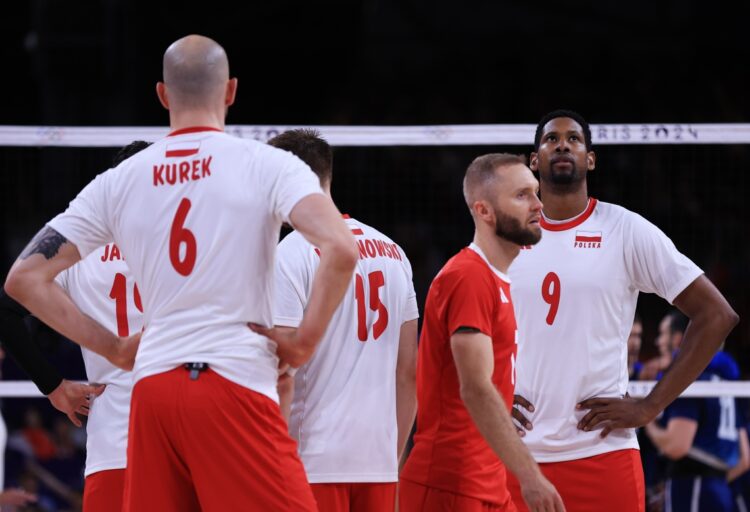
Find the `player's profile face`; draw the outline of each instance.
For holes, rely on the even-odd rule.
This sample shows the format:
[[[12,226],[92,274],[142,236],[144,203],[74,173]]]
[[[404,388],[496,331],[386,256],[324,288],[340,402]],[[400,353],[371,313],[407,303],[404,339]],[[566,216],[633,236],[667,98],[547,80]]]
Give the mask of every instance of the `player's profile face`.
[[[637,358],[642,342],[642,326],[641,322],[635,321],[632,326],[631,331],[628,338],[628,352],[635,355]]]
[[[496,181],[494,199],[492,205],[495,215],[495,232],[497,236],[518,245],[535,245],[541,238],[542,234],[540,225],[542,204],[538,197],[539,184],[528,167],[520,163],[495,170],[502,176]]]
[[[658,336],[656,342],[657,347],[661,355],[665,355],[670,354],[673,349],[671,346],[671,322],[669,316],[662,319],[659,325]]]
[[[589,154],[587,150],[583,130],[579,123],[572,119],[565,117],[551,119],[543,128],[537,155],[537,170],[539,171],[541,180],[560,186],[573,185],[581,182],[586,178],[586,173],[590,168]]]

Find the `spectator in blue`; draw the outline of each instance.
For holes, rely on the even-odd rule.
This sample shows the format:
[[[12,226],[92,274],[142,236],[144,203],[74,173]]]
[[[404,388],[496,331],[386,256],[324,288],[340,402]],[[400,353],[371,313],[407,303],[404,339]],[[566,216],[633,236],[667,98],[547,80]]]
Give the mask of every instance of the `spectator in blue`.
[[[741,462],[729,471],[728,475],[728,479],[735,503],[735,512],[746,512],[750,510],[750,470],[750,447],[748,447],[748,428],[750,428],[750,400],[746,398],[736,399],[737,405],[737,417],[740,430],[741,456]],[[743,459],[741,455],[748,452],[748,456]]]
[[[659,451],[671,461],[668,467],[665,493],[665,511],[733,512],[734,508],[732,495],[727,479],[729,471],[747,458],[747,453],[741,453],[735,398],[731,395],[715,398],[680,398],[667,407],[661,419],[646,426],[646,432]],[[719,351],[697,380],[714,382],[739,379],[739,370],[737,363],[725,352]],[[689,320],[675,309],[668,314],[670,353],[677,353]]]

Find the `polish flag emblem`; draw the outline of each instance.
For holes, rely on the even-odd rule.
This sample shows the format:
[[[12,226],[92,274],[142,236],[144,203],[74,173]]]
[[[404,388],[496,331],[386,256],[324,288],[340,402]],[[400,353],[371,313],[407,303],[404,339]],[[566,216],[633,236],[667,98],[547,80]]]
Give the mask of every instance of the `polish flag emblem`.
[[[602,231],[576,231],[575,242],[578,243],[601,243],[602,239]]]
[[[169,158],[172,157],[185,157],[193,155],[199,152],[201,141],[181,141],[167,144],[165,156]]]

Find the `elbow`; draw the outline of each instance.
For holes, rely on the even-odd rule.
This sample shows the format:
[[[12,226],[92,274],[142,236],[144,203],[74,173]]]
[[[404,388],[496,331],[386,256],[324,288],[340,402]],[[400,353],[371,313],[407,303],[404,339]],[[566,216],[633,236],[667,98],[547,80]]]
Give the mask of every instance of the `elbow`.
[[[341,260],[342,268],[346,268],[349,271],[353,271],[358,261],[359,253],[355,239],[350,233],[348,236],[338,244],[337,251]]]
[[[325,258],[332,269],[341,273],[350,274],[353,272],[359,257],[359,253],[355,239],[348,231],[339,234],[341,236],[332,237],[320,246],[321,256],[321,261]]]
[[[669,445],[662,451],[663,455],[672,460],[677,460],[681,459],[687,455],[690,449],[690,445],[678,444],[679,443],[674,443]]]
[[[738,324],[740,320],[740,316],[730,307],[729,307],[727,312],[726,312],[724,320],[728,329],[730,332]]]
[[[712,308],[713,310],[708,313],[709,317],[717,324],[728,334],[739,322],[740,318],[737,312],[727,303],[725,302],[717,307]]]
[[[22,304],[24,296],[24,291],[27,287],[24,281],[23,275],[15,269],[11,269],[4,284],[4,290],[7,295],[18,302]]]

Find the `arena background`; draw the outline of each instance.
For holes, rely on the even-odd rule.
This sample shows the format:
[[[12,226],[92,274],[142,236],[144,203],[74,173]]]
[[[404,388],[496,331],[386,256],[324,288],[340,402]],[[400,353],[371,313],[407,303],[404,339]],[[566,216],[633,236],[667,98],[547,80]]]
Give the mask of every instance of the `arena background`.
[[[521,3],[376,0],[361,2],[268,2],[242,6],[213,3],[194,8],[184,4],[117,0],[77,2],[35,0],[8,6],[3,15],[0,125],[61,126],[166,126],[168,116],[155,99],[154,84],[160,78],[162,53],[168,44],[184,34],[199,33],[213,37],[227,48],[232,74],[239,78],[238,102],[229,110],[229,124],[280,126],[316,125],[533,124],[547,111],[562,107],[580,111],[592,124],[661,123],[668,130],[687,130],[695,123],[750,123],[750,49],[746,35],[747,5],[731,9],[695,1],[555,4],[530,6]],[[750,371],[749,251],[745,226],[750,144],[656,144],[596,146],[598,162],[589,184],[593,196],[628,207],[656,223],[710,276],[743,318],[726,343],[747,376]],[[333,194],[340,209],[386,232],[403,247],[412,262],[421,310],[429,283],[445,260],[471,239],[472,226],[461,196],[460,182],[467,164],[478,154],[497,151],[530,152],[532,140],[525,145],[348,147],[335,149]],[[115,148],[54,148],[1,146],[0,155],[0,260],[2,277],[30,237],[111,161]],[[656,327],[669,305],[654,296],[642,296],[638,309],[644,320],[643,359],[653,355]],[[82,377],[81,357],[67,344],[48,338],[47,347],[72,379]],[[11,430],[25,424],[25,401],[4,400],[4,414]],[[6,379],[23,378],[7,360],[2,368]],[[44,423],[52,423],[49,407],[39,401]]]

